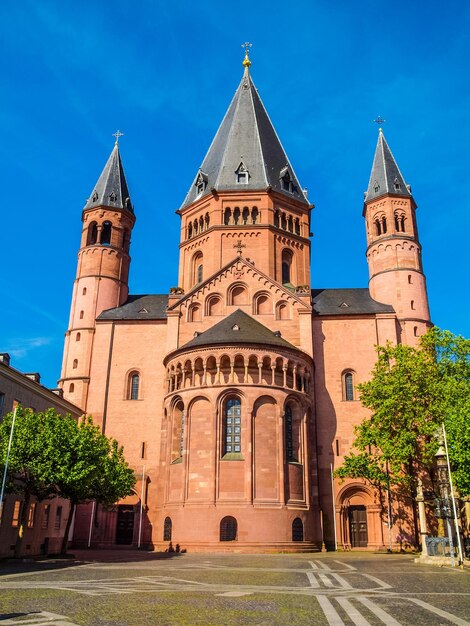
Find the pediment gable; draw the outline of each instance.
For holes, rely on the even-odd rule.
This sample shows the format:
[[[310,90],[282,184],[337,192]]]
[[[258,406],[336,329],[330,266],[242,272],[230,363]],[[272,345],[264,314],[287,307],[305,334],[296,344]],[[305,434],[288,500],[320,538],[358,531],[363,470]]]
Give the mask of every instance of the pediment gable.
[[[228,293],[230,289],[238,284],[246,286],[253,296],[260,291],[270,295],[276,301],[282,300],[305,311],[311,311],[310,298],[305,298],[305,294],[310,292],[303,292],[304,298],[275,281],[263,272],[256,268],[252,263],[238,256],[209,278],[197,285],[168,308],[168,311],[186,308],[192,304],[198,302],[202,304],[210,293],[224,295]]]

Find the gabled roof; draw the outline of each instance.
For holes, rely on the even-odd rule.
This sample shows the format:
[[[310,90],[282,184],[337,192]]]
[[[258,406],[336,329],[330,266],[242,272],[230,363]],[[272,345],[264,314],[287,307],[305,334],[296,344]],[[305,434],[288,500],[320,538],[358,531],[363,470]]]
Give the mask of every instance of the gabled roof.
[[[298,351],[296,347],[284,339],[278,334],[270,330],[240,309],[238,309],[224,319],[179,348],[179,350],[208,345],[217,345],[224,344],[228,345],[239,344],[264,344],[292,349]]]
[[[114,208],[125,209],[132,213],[134,212],[121,160],[117,141],[104,168],[84,208],[85,210],[99,206],[106,206]]]
[[[274,190],[309,205],[308,201],[295,174],[250,76],[249,67],[245,65],[244,74],[233,99],[181,207],[189,205],[198,198],[210,193],[212,189],[219,191],[263,190],[270,186]],[[240,183],[236,182],[240,164],[248,174],[246,182]],[[288,179],[289,190],[284,189],[282,179],[287,173]],[[203,186],[198,188],[198,177],[201,184],[200,172],[204,173]]]
[[[381,128],[380,130],[371,173],[367,192],[366,192],[364,201],[367,202],[387,194],[392,194],[398,196],[411,197],[411,192],[402,175],[386,141]]]
[[[303,307],[308,306],[304,299],[289,289],[277,282],[262,271],[249,261],[238,255],[202,282],[197,284],[184,294],[173,304],[169,308],[170,311],[179,307],[187,300],[190,300],[194,294],[201,290],[204,292],[206,286],[221,277],[233,267],[237,269],[245,269],[253,274],[261,277],[266,281],[276,286],[277,289],[284,293],[286,297],[290,298],[295,301]]]
[[[129,296],[126,302],[119,307],[105,310],[98,316],[98,320],[158,320],[167,318],[168,294],[160,295],[135,295]]]
[[[372,299],[367,288],[351,288],[349,289],[318,289],[312,290],[312,298],[314,315],[319,316],[323,315],[327,316],[336,315],[368,315],[380,313],[394,313],[394,308],[390,305],[381,303]]]

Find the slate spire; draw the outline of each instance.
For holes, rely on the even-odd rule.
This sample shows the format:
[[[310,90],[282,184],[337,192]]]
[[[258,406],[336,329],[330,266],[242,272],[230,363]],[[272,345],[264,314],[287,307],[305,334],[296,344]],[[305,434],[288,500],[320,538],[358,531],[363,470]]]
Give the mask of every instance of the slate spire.
[[[263,190],[269,188],[309,205],[308,199],[302,189],[252,80],[250,70],[251,61],[246,53],[243,63],[244,69],[243,76],[230,105],[182,205],[183,208],[213,190],[220,191]]]
[[[370,178],[367,192],[365,194],[365,202],[375,199],[384,195],[389,194],[406,197],[411,197],[411,190],[405,181],[385,139],[382,129],[379,129],[379,135]]]
[[[92,192],[85,205],[84,210],[100,206],[106,206],[121,209],[125,209],[132,213],[134,212],[130,197],[118,146],[118,141],[116,140],[114,147],[106,164]]]

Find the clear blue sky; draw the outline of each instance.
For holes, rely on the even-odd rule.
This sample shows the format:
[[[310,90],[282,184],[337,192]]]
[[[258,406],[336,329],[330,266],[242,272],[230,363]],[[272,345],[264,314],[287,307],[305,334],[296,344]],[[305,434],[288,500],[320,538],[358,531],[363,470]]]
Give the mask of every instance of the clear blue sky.
[[[223,2],[91,0],[73,3],[56,0],[4,0],[0,7],[0,150],[2,189],[2,275],[0,283],[0,350],[12,353],[12,365],[23,371],[40,371],[45,385],[54,386],[60,374],[63,336],[67,323],[81,229],[81,211],[113,147],[112,132],[122,129],[121,153],[138,220],[132,237],[131,293],[163,293],[176,284],[180,218],[173,213],[183,200],[242,75],[242,41],[252,41],[252,76],[299,178],[313,204],[312,287],[362,287],[368,284],[362,209],[377,137],[377,126],[371,122],[380,113],[386,120],[384,133],[418,204],[418,219],[433,322],[462,335],[470,336],[468,277],[470,139],[469,120],[470,2],[343,0]]]

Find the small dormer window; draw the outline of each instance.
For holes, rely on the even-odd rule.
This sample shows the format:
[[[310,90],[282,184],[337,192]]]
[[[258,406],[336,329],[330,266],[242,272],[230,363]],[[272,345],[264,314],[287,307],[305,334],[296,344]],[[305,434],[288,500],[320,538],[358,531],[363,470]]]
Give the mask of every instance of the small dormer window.
[[[282,190],[291,193],[294,191],[294,186],[292,181],[292,177],[287,167],[285,167],[281,170],[280,174],[280,178],[281,186]]]
[[[197,194],[200,195],[204,192],[207,187],[207,177],[201,170],[198,175],[196,179],[195,185],[197,190]]]
[[[114,190],[109,195],[109,200],[112,202],[116,202],[117,198],[117,196]]]
[[[234,324],[232,327],[232,330],[235,331],[239,331],[240,329],[240,328],[238,324]]]
[[[249,174],[248,170],[244,164],[245,163],[241,162],[238,167],[235,173],[236,175],[236,180],[237,184],[248,184],[249,180]]]
[[[98,194],[96,190],[95,190],[92,197],[92,201],[95,202],[98,200]]]
[[[395,191],[399,191],[401,190],[401,186],[399,181],[398,178],[395,178],[394,183],[394,187]]]
[[[376,193],[380,190],[380,186],[377,180],[375,180],[374,185],[374,192]]]

